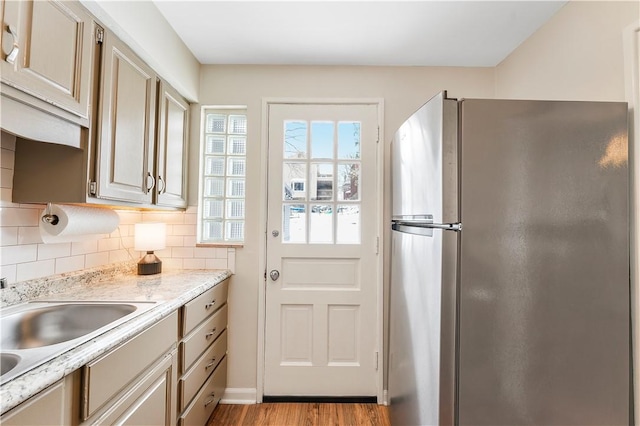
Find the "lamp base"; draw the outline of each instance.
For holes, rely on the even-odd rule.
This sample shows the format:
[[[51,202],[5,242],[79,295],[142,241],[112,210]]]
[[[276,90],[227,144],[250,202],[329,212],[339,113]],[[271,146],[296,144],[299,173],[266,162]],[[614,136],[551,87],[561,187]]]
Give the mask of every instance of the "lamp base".
[[[161,272],[162,268],[162,262],[152,251],[148,251],[146,255],[140,259],[137,265],[137,271],[138,275],[148,275],[157,274]]]

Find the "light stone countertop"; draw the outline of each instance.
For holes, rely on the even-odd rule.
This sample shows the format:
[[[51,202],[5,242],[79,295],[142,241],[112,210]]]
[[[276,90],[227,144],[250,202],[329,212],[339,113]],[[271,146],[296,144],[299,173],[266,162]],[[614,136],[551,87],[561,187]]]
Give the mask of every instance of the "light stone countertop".
[[[0,386],[0,413],[4,413],[54,383],[162,319],[189,301],[231,276],[231,272],[227,270],[184,270],[164,272],[156,275],[140,276],[129,273],[96,282],[77,284],[52,294],[43,295],[40,291],[36,297],[21,297],[22,302],[35,300],[58,301],[125,301],[132,302],[151,301],[158,302],[156,306],[138,316],[133,318],[37,367],[5,383]]]

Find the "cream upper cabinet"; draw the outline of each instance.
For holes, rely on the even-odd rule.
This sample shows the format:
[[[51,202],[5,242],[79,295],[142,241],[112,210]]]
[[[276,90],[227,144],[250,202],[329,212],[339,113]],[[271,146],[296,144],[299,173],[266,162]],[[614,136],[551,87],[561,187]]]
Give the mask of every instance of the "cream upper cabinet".
[[[89,118],[89,99],[91,87],[91,58],[94,39],[93,22],[91,17],[77,2],[44,0],[23,0],[19,1],[3,1],[0,8],[2,12],[1,53],[0,67],[2,83],[16,88],[84,119]]]
[[[102,49],[102,57],[97,138],[97,186],[95,195],[99,198],[147,204],[151,204],[156,180],[153,176],[157,77],[156,73],[148,66],[130,49],[110,32],[105,31]]]
[[[187,207],[187,158],[189,111],[189,104],[171,87],[162,80],[158,86],[158,124],[156,182],[156,204],[160,206],[175,207]]]

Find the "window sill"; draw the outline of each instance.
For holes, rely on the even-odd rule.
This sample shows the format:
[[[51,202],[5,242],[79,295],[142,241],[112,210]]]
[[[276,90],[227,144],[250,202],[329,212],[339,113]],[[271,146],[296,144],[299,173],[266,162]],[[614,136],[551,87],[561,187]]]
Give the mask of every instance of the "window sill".
[[[216,248],[243,248],[244,244],[242,243],[198,243],[197,242],[196,247],[207,248],[215,247]]]

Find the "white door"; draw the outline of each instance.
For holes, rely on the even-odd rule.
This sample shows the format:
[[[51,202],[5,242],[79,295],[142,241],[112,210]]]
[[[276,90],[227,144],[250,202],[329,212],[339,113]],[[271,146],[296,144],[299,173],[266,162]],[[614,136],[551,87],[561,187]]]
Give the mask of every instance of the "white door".
[[[378,136],[377,105],[321,105],[269,104],[269,124],[268,197],[264,396],[377,396],[378,342],[383,338],[378,335],[378,249],[379,197],[377,169]]]

